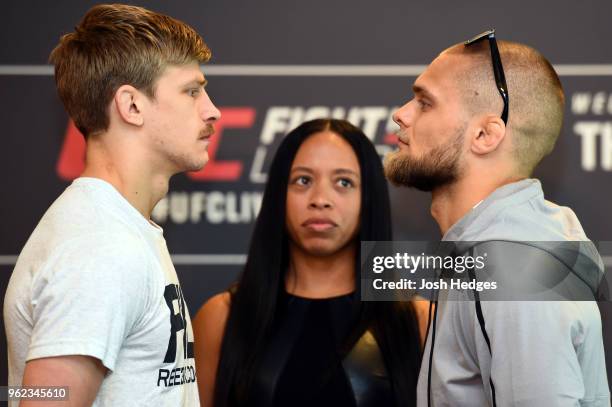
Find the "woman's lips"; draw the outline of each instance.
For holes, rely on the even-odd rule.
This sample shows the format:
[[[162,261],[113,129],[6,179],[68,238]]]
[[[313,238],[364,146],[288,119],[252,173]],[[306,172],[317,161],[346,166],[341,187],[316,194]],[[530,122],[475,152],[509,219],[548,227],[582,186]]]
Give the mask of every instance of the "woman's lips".
[[[321,232],[329,230],[337,226],[337,224],[331,220],[326,218],[311,218],[302,223],[302,226],[306,228],[317,232]]]

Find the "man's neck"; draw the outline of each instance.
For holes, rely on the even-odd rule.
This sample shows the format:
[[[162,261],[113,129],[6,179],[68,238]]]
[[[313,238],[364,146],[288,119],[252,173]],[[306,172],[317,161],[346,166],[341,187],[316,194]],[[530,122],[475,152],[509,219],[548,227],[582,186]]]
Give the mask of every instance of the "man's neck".
[[[355,290],[355,245],[351,244],[335,254],[328,256],[312,256],[290,242],[290,263],[286,281],[286,288],[288,292],[300,296],[311,298],[326,298],[346,294]]]
[[[524,179],[519,177],[491,178],[471,176],[465,176],[460,180],[452,184],[435,189],[432,193],[432,203],[430,209],[432,216],[436,221],[443,236],[458,221],[470,211],[478,204],[501,186]]]
[[[82,176],[102,179],[115,187],[120,194],[148,220],[155,205],[166,195],[171,174],[167,174],[154,167],[137,146],[122,146],[125,148],[110,148],[108,144],[96,139],[91,139],[87,142],[86,165]]]

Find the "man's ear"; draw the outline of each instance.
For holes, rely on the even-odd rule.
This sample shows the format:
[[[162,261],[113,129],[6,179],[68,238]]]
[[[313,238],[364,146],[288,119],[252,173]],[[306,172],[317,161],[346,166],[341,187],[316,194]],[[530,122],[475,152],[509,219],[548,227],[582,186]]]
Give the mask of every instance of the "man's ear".
[[[122,85],[117,90],[113,100],[119,116],[125,122],[137,126],[142,126],[144,123],[144,117],[142,113],[142,109],[145,103],[145,98],[144,94],[132,86],[130,85]]]
[[[492,115],[487,115],[480,120],[474,128],[473,137],[471,141],[471,149],[474,154],[481,155],[490,153],[496,150],[501,144],[506,134],[506,125],[500,117]]]

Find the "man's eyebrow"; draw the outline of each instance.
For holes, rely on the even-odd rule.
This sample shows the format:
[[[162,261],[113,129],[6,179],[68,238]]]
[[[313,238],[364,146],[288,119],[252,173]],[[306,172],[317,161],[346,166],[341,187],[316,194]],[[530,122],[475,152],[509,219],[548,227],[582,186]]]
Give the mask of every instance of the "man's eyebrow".
[[[198,85],[199,86],[205,87],[208,83],[207,79],[194,79],[188,82],[184,85],[185,87]]]
[[[414,84],[412,87],[413,91],[415,95],[421,95],[433,100],[435,100],[436,99],[433,94],[423,87],[419,85]]]

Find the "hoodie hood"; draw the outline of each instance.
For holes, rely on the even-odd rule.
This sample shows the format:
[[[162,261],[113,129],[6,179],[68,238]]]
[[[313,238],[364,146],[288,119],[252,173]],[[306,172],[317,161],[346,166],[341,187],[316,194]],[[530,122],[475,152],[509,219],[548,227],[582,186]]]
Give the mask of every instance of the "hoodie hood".
[[[499,280],[503,290],[492,295],[499,296],[510,295],[507,299],[536,300],[546,299],[559,300],[588,300],[609,298],[608,284],[604,276],[604,265],[595,245],[586,236],[573,210],[545,200],[540,182],[535,179],[527,179],[500,187],[453,225],[442,239],[456,242],[456,253],[477,255],[487,253],[488,261],[486,278]],[[539,296],[546,292],[545,298]]]

